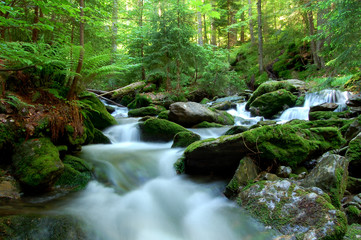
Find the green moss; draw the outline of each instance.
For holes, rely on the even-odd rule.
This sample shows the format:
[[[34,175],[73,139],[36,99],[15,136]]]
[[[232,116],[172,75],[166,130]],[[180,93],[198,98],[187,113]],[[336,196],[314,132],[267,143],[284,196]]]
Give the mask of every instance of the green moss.
[[[144,107],[133,109],[128,112],[128,116],[131,117],[138,117],[151,116],[155,116],[159,114],[160,112],[159,110],[152,106],[147,106],[149,107]]]
[[[347,240],[353,240],[360,239],[361,237],[361,225],[357,224],[353,224],[349,226],[348,227],[348,228],[344,238],[342,239]]]
[[[62,163],[59,158],[59,154],[58,150],[52,143],[49,139],[45,138],[41,138],[39,139],[35,139],[29,140],[23,143],[16,147],[15,155],[14,153],[13,158],[13,162],[15,169],[15,174],[21,183],[31,188],[41,189],[50,187],[54,183],[57,178],[62,172],[64,167]]]
[[[130,109],[134,109],[144,107],[150,106],[152,103],[151,99],[145,95],[137,94],[134,100],[129,104],[126,106]]]
[[[301,95],[303,96],[298,97],[297,102],[296,100],[295,106],[298,107],[303,106],[305,101],[305,95]]]
[[[181,147],[186,147],[193,143],[194,142],[198,141],[202,138],[200,136],[192,132],[187,131],[185,132],[181,132],[177,133],[174,137],[174,144],[173,142],[172,148]]]
[[[266,93],[256,98],[250,105],[250,110],[253,115],[259,116],[263,116],[267,118],[271,118],[276,114],[283,110],[284,110],[284,106],[292,107],[296,104],[297,97],[287,90],[282,89],[272,92]]]
[[[218,128],[223,127],[223,125],[216,123],[212,123],[205,121],[204,121],[192,127],[195,128]]]
[[[309,115],[309,120],[323,120],[334,119],[336,120],[340,118],[345,118],[349,117],[350,112],[348,111],[341,112],[323,111],[318,111],[314,112],[310,112]]]
[[[304,167],[303,166],[296,168],[294,171],[294,173],[298,175],[299,174],[300,174],[304,172],[308,173],[308,170]]]
[[[121,105],[126,106],[130,104],[133,100],[133,98],[127,95],[123,97],[122,98],[120,102]]]
[[[200,103],[201,104],[206,104],[211,101],[207,98],[203,98]]]
[[[98,130],[99,129],[94,129],[94,138],[92,142],[94,144],[110,144],[111,142],[108,137],[105,136],[102,131]]]
[[[176,169],[177,174],[181,174],[185,173],[185,168],[184,157],[179,158],[174,164],[174,168]]]
[[[224,133],[224,135],[233,135],[237,134],[242,133],[248,130],[248,127],[242,126],[234,126]]]
[[[246,105],[246,109],[249,109],[251,105],[252,102],[258,97],[264,94],[276,91],[282,89],[286,90],[290,92],[293,92],[297,90],[293,85],[286,81],[268,81],[270,82],[266,82],[260,85],[248,101]]]
[[[185,152],[189,152],[188,153],[193,151],[197,148],[199,147],[204,143],[211,142],[215,140],[215,138],[210,138],[208,139],[197,141],[193,143],[186,148]]]
[[[74,128],[70,125],[66,125],[65,129],[66,133],[67,141],[67,145],[72,148],[77,148],[75,147],[83,145],[86,141],[88,137],[87,136],[86,131],[81,135],[74,135]]]
[[[14,144],[21,135],[17,129],[15,125],[8,123],[1,123],[0,126],[0,153],[2,157],[0,161],[3,165],[8,156],[10,158],[11,155],[14,147]]]
[[[183,127],[173,122],[171,122],[167,120],[155,118],[151,118],[140,124],[141,130],[141,137],[143,140],[150,141],[171,141],[177,133],[182,132],[190,132],[190,131]]]
[[[165,111],[163,111],[158,114],[158,118],[168,120],[169,112],[171,111],[167,110]]]

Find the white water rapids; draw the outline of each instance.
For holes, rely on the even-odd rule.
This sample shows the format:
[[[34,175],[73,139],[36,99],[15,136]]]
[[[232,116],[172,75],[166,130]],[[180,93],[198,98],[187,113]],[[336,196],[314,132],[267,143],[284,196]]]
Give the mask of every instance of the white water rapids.
[[[82,151],[82,157],[94,163],[96,169],[95,173],[98,180],[90,182],[85,190],[79,193],[60,209],[62,213],[67,213],[76,217],[84,222],[87,239],[96,240],[211,240],[272,239],[272,235],[260,224],[250,217],[241,209],[222,195],[225,183],[221,181],[207,181],[203,179],[191,179],[185,176],[177,176],[172,164],[181,156],[184,149],[171,149],[171,143],[141,143],[137,126],[137,119],[123,119],[122,124],[110,128],[104,132],[112,140],[112,144],[102,144],[86,146]],[[215,136],[219,133],[207,133]]]

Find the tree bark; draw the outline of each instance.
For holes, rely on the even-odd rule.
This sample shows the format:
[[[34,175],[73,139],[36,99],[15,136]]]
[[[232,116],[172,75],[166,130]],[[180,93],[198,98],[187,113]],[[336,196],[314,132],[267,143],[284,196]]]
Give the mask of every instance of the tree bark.
[[[84,24],[85,26],[84,19],[84,0],[79,0],[80,10],[80,23],[79,34],[80,38],[79,40],[81,48],[80,51],[78,63],[76,71],[77,74],[73,80],[67,97],[69,101],[75,99],[76,95],[76,88],[77,88],[80,77],[80,75],[79,77],[82,68],[84,55]]]
[[[243,24],[241,27],[240,40],[243,44],[245,41],[245,28]],[[245,20],[245,15],[243,11],[241,14],[241,21],[244,22]]]
[[[316,50],[316,44],[314,39],[311,39],[310,45],[313,58],[314,63],[319,69],[321,66],[319,61],[319,57]],[[312,38],[315,34],[315,29],[314,24],[313,13],[314,12],[311,11],[307,12],[308,23],[309,27],[309,34],[311,37]]]
[[[206,20],[206,16],[204,13],[203,18],[204,32],[204,43],[208,44],[207,28]]]
[[[232,27],[232,28],[229,29],[228,34],[228,44],[229,48],[235,45],[237,41],[237,28]],[[227,1],[228,7],[228,25],[230,26],[236,23],[235,12],[231,3],[231,0],[229,0]]]
[[[112,63],[114,60],[114,55],[116,54],[117,50],[117,43],[118,25],[118,0],[113,0],[113,4],[112,19],[112,50],[113,56]]]
[[[33,22],[35,26],[39,21],[39,8],[40,7],[36,6],[34,8],[34,20]],[[38,27],[33,27],[32,34],[32,40],[33,42],[37,42],[39,33],[39,29],[36,28]]]
[[[258,55],[259,69],[260,73],[263,73],[264,68],[263,63],[263,45],[262,28],[262,0],[258,0],[257,3],[258,21]]]
[[[145,80],[146,78],[146,74],[144,64],[144,41],[142,33],[140,38],[141,39],[140,50],[141,60],[142,64],[141,71],[141,76],[142,80]],[[143,30],[143,14],[144,0],[139,0],[139,3],[138,3],[140,11],[139,22],[139,26],[141,30],[141,33]]]
[[[252,0],[248,0],[249,7],[248,11],[249,17],[249,25],[250,31],[251,43],[254,44],[255,44],[254,28],[252,16]]]
[[[215,22],[214,18],[211,18],[211,45],[212,45],[216,46],[217,44],[217,40],[216,31]],[[211,0],[212,8],[214,7],[214,2],[212,1]]]
[[[198,44],[201,46],[203,46],[203,41],[202,26],[203,28],[202,21],[202,16],[201,12],[197,12],[198,29]]]
[[[325,62],[324,58],[319,54],[323,51],[325,40],[324,38],[319,38],[316,42],[316,52],[319,57],[319,66],[320,68],[324,68],[325,66]],[[320,27],[325,24],[325,18],[326,10],[324,9],[320,9],[317,14],[317,20],[318,34],[322,34],[323,30]]]

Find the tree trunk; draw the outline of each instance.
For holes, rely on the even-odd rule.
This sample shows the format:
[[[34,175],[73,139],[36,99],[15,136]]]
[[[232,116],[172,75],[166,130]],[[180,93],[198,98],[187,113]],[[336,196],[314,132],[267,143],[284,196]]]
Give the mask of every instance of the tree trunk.
[[[319,54],[323,51],[325,40],[324,38],[319,38],[316,42],[316,52],[319,57],[319,64],[320,68],[324,68],[325,66],[325,62],[324,58]],[[325,18],[326,10],[324,9],[320,9],[317,14],[317,20],[318,34],[322,34],[323,30],[320,27],[325,24]]]
[[[212,45],[216,46],[217,44],[217,40],[216,31],[215,22],[214,18],[211,18],[211,45]],[[212,8],[214,8],[214,2],[212,1],[211,0]]]
[[[77,74],[73,80],[72,84],[69,91],[68,96],[67,95],[68,100],[72,100],[75,99],[76,95],[76,88],[77,88],[80,77],[80,75],[79,77],[82,68],[84,55],[84,0],[79,0],[80,10],[80,29],[79,27],[80,44],[81,48],[80,51],[78,63],[76,71]]]
[[[34,20],[33,22],[35,26],[39,21],[39,7],[37,6],[35,6],[34,11]],[[37,42],[38,39],[39,29],[36,28],[38,27],[33,27],[32,34],[32,40],[33,42]]]
[[[118,25],[118,0],[113,0],[113,4],[112,19],[112,49],[113,57],[112,62],[114,62],[114,55],[116,54],[117,50],[117,43]]]
[[[146,74],[144,64],[144,43],[142,31],[143,31],[143,12],[144,2],[143,0],[139,0],[139,3],[138,3],[140,11],[139,22],[139,26],[141,31],[141,35],[140,40],[141,38],[140,51],[142,65],[141,70],[141,76],[142,80],[145,80],[146,78]]]
[[[260,73],[263,73],[264,66],[263,65],[263,45],[262,28],[262,0],[258,0],[257,3],[258,21],[258,55],[259,69]]]
[[[321,66],[319,61],[319,57],[316,50],[316,44],[314,39],[311,39],[310,45],[313,58],[314,63],[319,69]],[[309,34],[311,37],[312,38],[315,34],[315,29],[314,24],[313,13],[314,12],[311,11],[307,12],[307,13],[309,29]]]
[[[228,29],[228,47],[229,49],[236,44],[237,40],[237,28],[233,28],[235,27]],[[228,7],[228,26],[230,26],[236,23],[235,12],[231,4],[231,0],[229,0],[227,1]]]
[[[255,44],[254,28],[252,16],[252,0],[248,0],[249,7],[248,11],[249,15],[249,25],[250,31],[251,43],[254,44]]]
[[[206,21],[206,17],[204,13],[203,18],[204,32],[204,43],[208,44],[207,28]]]
[[[241,27],[240,41],[243,43],[245,42],[245,28],[243,24]],[[241,14],[241,21],[244,22],[245,20],[245,15],[243,11]]]
[[[197,12],[198,29],[198,44],[201,46],[203,46],[203,42],[202,27],[203,27],[202,22],[202,17],[201,12]]]

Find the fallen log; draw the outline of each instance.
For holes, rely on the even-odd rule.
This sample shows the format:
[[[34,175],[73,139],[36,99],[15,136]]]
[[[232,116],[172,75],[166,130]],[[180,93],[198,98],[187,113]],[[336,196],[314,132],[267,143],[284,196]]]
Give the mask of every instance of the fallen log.
[[[93,92],[98,98],[103,100],[113,105],[120,107],[126,107],[124,106],[123,105],[116,102],[105,97],[95,93],[96,92]]]
[[[110,93],[112,93],[111,99],[119,99],[119,100],[123,97],[127,95],[133,95],[133,98],[136,93],[136,91],[140,90],[142,88],[146,85],[146,83],[142,81],[140,81],[128,85],[124,87],[111,91],[105,94],[101,94],[101,96],[106,95]]]

